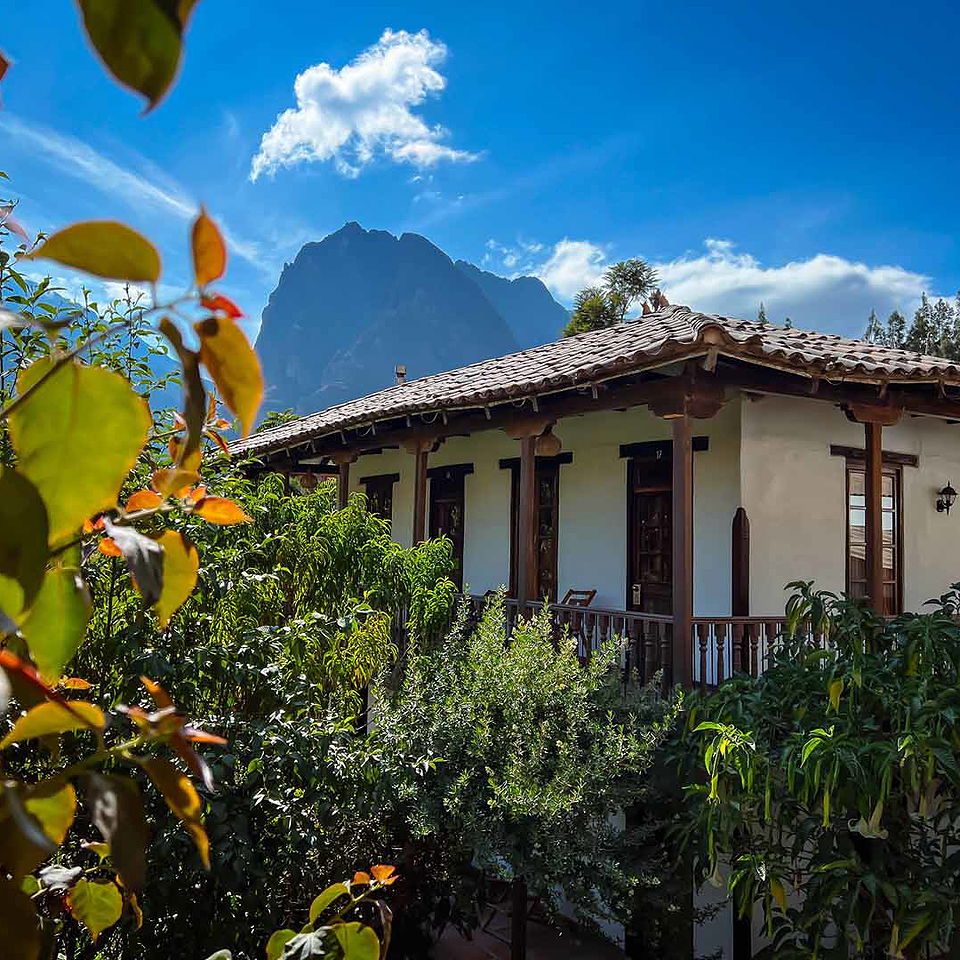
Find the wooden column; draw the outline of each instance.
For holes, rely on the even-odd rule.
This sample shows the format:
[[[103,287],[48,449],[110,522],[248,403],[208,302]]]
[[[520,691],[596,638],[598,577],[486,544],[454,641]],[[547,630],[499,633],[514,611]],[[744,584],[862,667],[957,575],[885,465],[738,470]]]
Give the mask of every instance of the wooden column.
[[[536,436],[525,436],[520,439],[521,449],[519,483],[517,551],[517,597],[520,602],[535,600],[537,562],[536,553],[536,525],[537,521],[535,505],[536,497]]]
[[[425,541],[426,537],[427,507],[427,491],[428,479],[427,470],[429,453],[437,448],[439,442],[434,439],[418,439],[404,442],[405,449],[414,456],[414,494],[412,544],[416,545]]]
[[[882,427],[895,425],[901,417],[901,409],[891,405],[849,404],[844,407],[848,419],[864,425],[865,446],[865,558],[868,599],[876,612],[882,615],[887,611],[883,588],[882,474],[883,461],[882,446]]]
[[[732,551],[731,588],[731,615],[737,617],[749,616],[750,612],[750,522],[745,510],[741,505],[735,512],[732,527]]]
[[[673,436],[673,465],[672,517],[673,537],[672,563],[673,593],[673,682],[689,687],[693,686],[693,633],[693,457],[691,419],[688,413],[672,418]]]
[[[553,424],[552,420],[540,416],[519,421],[505,429],[510,436],[520,441],[521,448],[519,480],[518,523],[516,546],[517,598],[520,603],[541,599],[536,597],[537,575],[536,458],[539,438],[549,431]]]
[[[865,439],[865,544],[867,594],[875,611],[881,615],[885,613],[885,602],[883,585],[882,480],[882,424],[875,422],[864,423]]]
[[[347,507],[349,500],[349,488],[350,464],[356,461],[357,457],[356,453],[337,453],[330,457],[331,461],[338,466],[338,508],[342,510]]]

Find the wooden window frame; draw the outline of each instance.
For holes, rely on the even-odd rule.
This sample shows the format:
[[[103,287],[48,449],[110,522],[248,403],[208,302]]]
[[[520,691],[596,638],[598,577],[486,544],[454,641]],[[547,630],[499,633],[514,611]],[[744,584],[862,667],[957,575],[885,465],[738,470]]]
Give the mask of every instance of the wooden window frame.
[[[471,462],[434,467],[427,470],[429,485],[427,500],[427,529],[431,539],[440,534],[435,529],[435,503],[437,488],[435,481],[454,482],[458,496],[462,528],[459,540],[453,541],[454,555],[457,565],[454,576],[451,578],[460,590],[463,586],[466,522],[466,514],[465,477],[474,473],[474,466]]]
[[[894,599],[896,610],[886,610],[887,615],[895,615],[903,612],[904,578],[903,556],[904,551],[903,480],[903,465],[916,466],[915,462],[890,458],[884,451],[882,467],[882,474],[893,477],[896,522],[895,529],[894,561],[896,565]],[[844,556],[845,578],[845,594],[851,596],[851,586],[850,569],[851,562],[850,519],[851,473],[865,473],[865,460],[855,454],[844,457],[844,511],[845,551]]]
[[[373,496],[371,488],[381,488],[389,499],[390,507],[390,516],[385,516],[374,511],[377,516],[392,523],[393,515],[393,485],[400,481],[400,473],[367,476],[359,478],[359,484],[364,486],[368,502],[368,509]]]
[[[552,602],[556,602],[559,588],[559,511],[561,466],[573,463],[573,452],[565,451],[552,457],[537,456],[535,462],[535,482],[539,492],[540,470],[550,468],[553,472],[555,487],[552,517],[552,528],[554,532],[553,557],[553,571],[554,595],[547,598]],[[509,581],[508,592],[511,597],[516,597],[518,583],[517,557],[519,514],[519,492],[520,458],[501,458],[498,463],[501,469],[511,470],[510,499]],[[538,565],[538,591],[539,589],[539,563]],[[536,506],[539,512],[539,495]],[[538,595],[535,599],[544,599]]]

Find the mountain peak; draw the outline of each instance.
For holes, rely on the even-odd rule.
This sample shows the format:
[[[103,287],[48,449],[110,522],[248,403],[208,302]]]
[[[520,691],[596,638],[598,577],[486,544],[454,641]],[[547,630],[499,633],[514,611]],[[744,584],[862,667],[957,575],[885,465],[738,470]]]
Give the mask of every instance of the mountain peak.
[[[531,287],[482,271],[463,260],[455,264],[440,248],[418,233],[404,233],[399,237],[383,230],[368,230],[351,220],[322,240],[308,243],[286,267],[264,310],[257,344],[267,383],[266,409],[294,408],[299,413],[307,413],[393,385],[395,364],[404,363],[411,379],[459,366],[555,338],[566,321],[566,311],[554,301],[540,281],[530,277]]]

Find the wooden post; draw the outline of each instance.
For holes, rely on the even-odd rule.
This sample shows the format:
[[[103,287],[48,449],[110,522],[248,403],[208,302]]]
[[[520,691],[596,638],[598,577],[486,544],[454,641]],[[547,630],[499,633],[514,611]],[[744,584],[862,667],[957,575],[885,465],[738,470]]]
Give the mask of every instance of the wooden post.
[[[521,438],[521,450],[519,484],[517,552],[517,598],[521,603],[535,600],[537,563],[536,550],[536,512],[535,508],[536,492],[536,436],[526,436]]]
[[[882,479],[882,424],[878,422],[868,422],[864,424],[865,438],[865,548],[867,583],[867,594],[875,611],[881,615],[885,613],[885,601],[883,584]]]
[[[414,493],[412,542],[414,546],[425,541],[426,537],[427,515],[428,455],[437,449],[442,441],[434,437],[418,437],[403,442],[404,450],[414,456]]]
[[[883,459],[882,446],[882,427],[895,425],[899,421],[902,411],[894,405],[850,403],[843,408],[849,420],[864,424],[865,444],[865,543],[866,589],[869,600],[875,611],[882,615],[887,611],[883,587],[882,476]]]
[[[347,507],[349,499],[349,486],[350,464],[356,461],[357,457],[356,453],[337,453],[330,456],[331,461],[338,466],[338,508],[342,510]]]
[[[516,546],[517,600],[522,603],[538,599],[535,595],[537,588],[537,527],[536,504],[536,458],[539,439],[551,429],[554,421],[541,417],[531,417],[516,422],[505,429],[509,436],[520,441],[521,449],[519,481],[518,522]]]
[[[750,523],[745,509],[741,506],[735,512],[732,527],[731,609],[731,615],[737,617],[749,616],[750,610]]]
[[[692,653],[693,635],[692,625],[693,609],[693,459],[691,417],[685,412],[680,416],[672,418],[673,434],[673,481],[672,504],[673,548],[672,554],[673,600],[673,681],[689,689],[693,684]]]

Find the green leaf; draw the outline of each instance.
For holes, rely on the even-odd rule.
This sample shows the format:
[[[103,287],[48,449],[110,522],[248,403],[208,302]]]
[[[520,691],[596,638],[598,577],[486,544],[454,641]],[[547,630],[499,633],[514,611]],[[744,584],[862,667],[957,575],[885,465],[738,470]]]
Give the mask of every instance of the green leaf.
[[[148,100],[148,110],[153,108],[166,94],[177,74],[182,53],[182,36],[196,0],[78,0],[87,34],[105,66],[120,83],[143,95]]]
[[[239,418],[243,436],[248,435],[252,429],[263,396],[264,384],[262,372],[259,361],[243,331],[233,319],[223,316],[212,316],[194,325],[200,340],[200,359],[207,368],[227,406]]]
[[[81,879],[67,892],[67,903],[73,916],[87,927],[92,939],[96,942],[101,932],[116,923],[121,917],[123,905],[122,895],[114,882],[109,880],[91,880]]]
[[[205,868],[210,869],[209,850],[209,841],[202,822],[200,798],[189,779],[167,760],[157,757],[138,761],[155,785],[159,789],[171,811],[181,820],[193,839]]]
[[[86,777],[89,814],[94,824],[109,846],[109,854],[125,888],[134,891],[140,890],[145,882],[146,870],[146,847],[148,836],[148,828],[139,791],[135,782],[125,777],[92,773]]]
[[[91,609],[90,595],[77,570],[68,568],[53,568],[47,572],[40,592],[23,622],[22,629],[31,657],[43,680],[52,685],[60,679],[64,668],[71,660],[82,642]]]
[[[315,931],[305,932],[298,934],[286,943],[282,955],[283,960],[318,960],[335,956],[327,947],[330,930],[325,927]]]
[[[834,711],[838,711],[840,699],[844,686],[844,681],[841,679],[836,679],[830,684],[829,691],[829,701]]]
[[[315,923],[324,910],[339,897],[344,896],[349,896],[349,889],[344,883],[340,882],[331,885],[318,895],[311,904],[309,915],[310,922]]]
[[[159,599],[163,589],[163,570],[164,564],[163,549],[156,539],[142,534],[131,526],[114,524],[109,518],[104,517],[104,528],[122,555],[128,570],[137,588],[147,605],[154,605]]]
[[[195,546],[182,534],[176,531],[167,531],[158,538],[158,543],[163,547],[163,581],[162,590],[154,608],[162,628],[166,626],[174,612],[188,599],[196,584],[199,567],[199,556]]]
[[[266,954],[267,960],[278,960],[282,957],[285,945],[297,935],[295,931],[288,929],[282,929],[273,933],[267,943],[266,948]]]
[[[52,373],[53,361],[48,358],[34,362],[19,375],[18,389],[21,396],[49,375],[30,397],[9,416],[10,430],[21,473],[33,482],[47,507],[52,544],[75,532],[85,520],[100,511],[114,506],[121,486],[146,441],[151,420],[147,404],[121,375],[98,367],[88,367],[70,361]]]
[[[8,788],[4,793],[6,810],[10,815],[10,820],[0,831],[0,863],[16,880],[31,872],[61,844],[74,820],[77,806],[76,794],[70,783],[47,782],[26,788]]]
[[[7,881],[0,881],[0,932],[3,938],[5,960],[37,960],[40,948],[40,931],[38,919],[32,899],[19,889],[17,884]]]
[[[0,749],[4,749],[11,744],[47,735],[74,731],[93,727],[102,730],[106,722],[103,712],[96,706],[86,701],[66,701],[68,706],[52,701],[43,702],[33,707],[17,720],[13,728],[0,743]]]
[[[0,610],[15,620],[33,601],[41,585],[47,560],[48,524],[46,509],[39,492],[31,481],[11,468],[0,468]]]
[[[380,944],[377,936],[373,929],[356,922],[338,924],[333,927],[334,932],[343,950],[344,960],[379,960],[380,954]]]
[[[38,248],[28,255],[28,259],[48,259],[102,278],[137,282],[156,282],[161,274],[161,258],[155,247],[139,233],[126,225],[115,221],[88,221],[71,225],[53,234]]]

